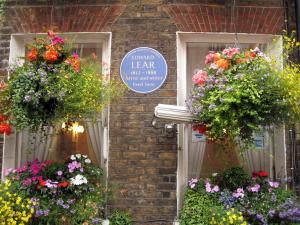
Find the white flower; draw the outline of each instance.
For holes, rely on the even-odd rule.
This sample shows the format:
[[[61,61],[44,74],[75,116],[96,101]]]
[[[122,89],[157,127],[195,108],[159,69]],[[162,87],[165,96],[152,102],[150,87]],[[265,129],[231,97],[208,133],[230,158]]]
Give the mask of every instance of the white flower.
[[[74,177],[70,179],[71,183],[71,184],[76,185],[86,184],[87,182],[87,181],[86,177],[83,176],[79,174]]]
[[[72,160],[76,160],[75,156],[73,155],[71,155],[70,159]]]
[[[83,158],[87,158],[89,156],[85,155],[82,155]]]
[[[85,158],[85,163],[90,164],[91,162],[91,160],[87,158],[86,160]]]
[[[81,158],[81,154],[77,154],[75,155],[79,160]]]
[[[218,174],[219,173],[214,173],[213,172],[212,177],[216,177]]]

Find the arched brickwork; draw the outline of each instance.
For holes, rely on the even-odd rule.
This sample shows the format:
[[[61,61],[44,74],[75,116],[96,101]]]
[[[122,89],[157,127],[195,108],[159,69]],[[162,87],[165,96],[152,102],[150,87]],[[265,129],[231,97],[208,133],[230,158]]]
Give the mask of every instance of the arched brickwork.
[[[126,6],[121,4],[113,5],[76,5],[56,5],[20,6],[12,6],[7,8],[7,19],[13,29],[14,33],[22,33],[29,32],[33,33],[44,32],[51,27],[57,28],[58,32],[93,32],[108,31],[117,18],[123,11]]]
[[[268,7],[266,6],[235,6],[232,11],[232,6],[220,5],[186,4],[169,4],[163,8],[174,21],[180,31],[193,32],[228,32],[249,33],[272,34],[276,34],[281,33],[284,27],[284,11],[283,7],[277,6]]]

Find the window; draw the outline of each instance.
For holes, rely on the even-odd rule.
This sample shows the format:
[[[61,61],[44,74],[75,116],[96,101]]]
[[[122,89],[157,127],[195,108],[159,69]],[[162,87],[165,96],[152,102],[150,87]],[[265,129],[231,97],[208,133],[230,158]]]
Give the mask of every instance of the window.
[[[226,152],[218,150],[218,146],[212,143],[206,143],[205,139],[196,139],[190,124],[181,124],[177,126],[179,131],[178,138],[178,144],[179,148],[178,155],[177,186],[177,205],[178,210],[181,208],[183,196],[189,179],[197,177],[208,177],[211,173],[220,171],[224,168],[234,165],[240,165],[243,161],[234,148]],[[185,101],[188,97],[193,85],[192,82],[193,71],[198,68],[203,68],[205,55],[211,50],[220,50],[233,45],[235,38],[235,34],[223,33],[199,33],[177,32],[177,104],[181,106],[185,106]],[[282,177],[286,177],[286,171],[285,158],[285,134],[284,128],[276,130],[275,134],[261,134],[256,137],[257,141],[263,142],[262,146],[257,145],[257,152],[248,151],[244,155],[245,161],[243,166],[250,171],[261,169],[268,170],[270,174],[276,178]],[[277,42],[273,42],[274,36],[270,35],[246,34],[238,34],[238,47],[242,49],[258,47],[264,50],[268,49],[272,53],[276,55],[276,51],[281,51],[280,37]]]
[[[109,109],[108,107],[98,118],[95,124],[88,120],[70,124],[66,128],[66,124],[57,124],[57,133],[51,128],[46,128],[47,136],[42,136],[40,133],[32,134],[25,130],[5,137],[4,146],[3,163],[2,172],[9,168],[14,168],[19,166],[25,162],[34,158],[42,160],[51,159],[58,161],[63,160],[71,154],[82,154],[89,155],[93,162],[99,164],[107,173],[108,147],[108,135],[109,123],[108,119]],[[77,52],[81,58],[90,57],[92,54],[98,58],[99,63],[103,62],[102,71],[103,75],[109,75],[110,57],[111,33],[106,32],[104,33],[65,33],[60,35],[71,41],[73,50]],[[14,63],[17,58],[25,55],[27,42],[28,44],[37,34],[15,34],[11,36],[10,49],[10,63]]]

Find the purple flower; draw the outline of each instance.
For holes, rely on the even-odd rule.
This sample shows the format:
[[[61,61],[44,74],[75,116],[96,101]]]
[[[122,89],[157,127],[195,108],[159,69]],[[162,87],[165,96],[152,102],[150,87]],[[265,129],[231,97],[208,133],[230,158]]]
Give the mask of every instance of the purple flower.
[[[67,204],[65,204],[61,206],[65,209],[68,209],[70,206]]]
[[[75,199],[70,199],[66,202],[71,205],[75,203]]]
[[[60,199],[59,198],[56,202],[57,205],[63,205],[64,204],[64,200]]]
[[[43,210],[37,210],[35,216],[38,217],[42,216],[43,214]]]
[[[45,210],[44,211],[44,216],[48,216],[50,211],[49,209]]]
[[[81,163],[77,162],[78,161],[74,161],[68,164],[69,172],[71,173],[75,171],[73,170],[80,168],[81,167]]]
[[[279,182],[275,182],[269,181],[269,183],[270,187],[274,188],[278,188],[279,186]]]
[[[92,224],[100,224],[101,223],[101,219],[99,218],[93,218],[92,220]]]
[[[198,182],[198,179],[196,178],[192,178],[192,179],[188,181],[188,184],[190,188],[194,188]]]
[[[255,186],[249,187],[248,186],[248,190],[252,192],[258,192],[260,188],[260,185],[258,184],[253,185]]]

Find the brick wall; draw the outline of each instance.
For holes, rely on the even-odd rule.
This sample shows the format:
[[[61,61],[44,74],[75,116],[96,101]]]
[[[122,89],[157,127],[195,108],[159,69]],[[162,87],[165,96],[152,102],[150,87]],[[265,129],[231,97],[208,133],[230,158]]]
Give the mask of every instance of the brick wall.
[[[282,0],[235,0],[237,6],[232,15],[231,6],[234,0],[135,0],[131,1],[85,0],[54,0],[50,1],[42,0],[8,0],[7,21],[0,31],[0,74],[5,75],[5,68],[8,62],[10,33],[19,32],[44,32],[51,25],[64,32],[73,31],[112,31],[112,74],[117,77],[121,60],[126,53],[136,47],[145,46],[154,48],[161,52],[167,60],[168,68],[168,77],[166,82],[159,90],[147,95],[137,94],[130,91],[117,103],[111,105],[110,126],[110,145],[109,182],[118,189],[116,201],[110,202],[110,207],[116,207],[131,211],[137,224],[141,225],[154,224],[170,225],[176,214],[176,194],[177,142],[176,138],[165,138],[162,129],[154,129],[151,125],[154,107],[159,103],[176,104],[176,38],[175,34],[176,30],[187,31],[229,32],[280,33],[284,26]],[[236,20],[236,28],[230,23]]]
[[[110,146],[109,179],[111,183],[121,188],[118,196],[118,200],[114,202],[113,206],[131,211],[137,224],[143,225],[150,224],[171,224],[176,214],[176,169],[177,157],[176,138],[166,138],[163,134],[161,129],[154,129],[151,124],[155,106],[159,103],[176,104],[176,40],[175,33],[177,29],[168,16],[162,9],[161,1],[157,0],[132,1],[117,20],[112,29],[112,72],[118,76],[118,72],[122,58],[131,49],[142,46],[151,47],[158,50],[166,59],[168,66],[168,78],[160,89],[150,94],[138,94],[131,91],[119,102],[111,106],[110,123]]]

